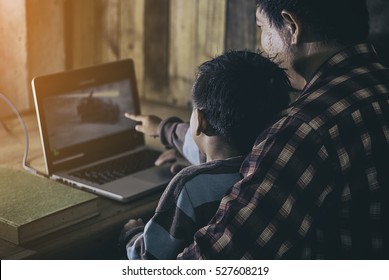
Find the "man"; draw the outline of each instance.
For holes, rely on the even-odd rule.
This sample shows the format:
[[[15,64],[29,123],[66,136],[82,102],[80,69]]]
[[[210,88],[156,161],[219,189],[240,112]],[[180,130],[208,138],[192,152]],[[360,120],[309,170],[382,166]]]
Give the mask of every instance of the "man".
[[[291,76],[302,77],[307,84],[295,102],[291,104],[281,118],[259,136],[251,153],[241,167],[242,180],[234,185],[230,192],[223,198],[216,214],[209,224],[197,232],[193,243],[179,255],[178,259],[388,259],[389,251],[389,71],[380,64],[373,49],[364,42],[368,34],[368,16],[365,0],[257,0],[257,25],[262,29],[261,43],[264,51],[288,69]]]

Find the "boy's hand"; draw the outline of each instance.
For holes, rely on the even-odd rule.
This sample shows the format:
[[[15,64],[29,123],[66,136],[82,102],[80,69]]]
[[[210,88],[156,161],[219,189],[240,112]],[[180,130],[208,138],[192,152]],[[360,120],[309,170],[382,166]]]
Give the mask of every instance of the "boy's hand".
[[[190,165],[190,164],[177,150],[173,148],[166,151],[161,154],[155,162],[155,165],[159,166],[164,164],[165,163],[169,162],[169,163],[173,162],[173,163],[170,168],[170,170],[172,174],[176,174],[184,168]]]
[[[134,220],[136,219],[130,219],[124,226],[125,231],[127,231],[133,228],[141,226],[144,226],[143,220],[139,218],[140,219]]]
[[[135,126],[136,130],[143,133],[147,136],[154,137],[158,137],[159,135],[159,126],[162,121],[162,119],[154,115],[135,115],[127,113],[125,113],[125,117],[126,117],[140,123]]]
[[[127,252],[126,250],[127,246],[131,241],[133,237],[132,232],[131,234],[130,230],[142,226],[144,226],[142,219],[130,219],[124,226],[120,233],[118,242],[117,246],[118,246],[119,253],[121,258],[126,259],[127,259]]]

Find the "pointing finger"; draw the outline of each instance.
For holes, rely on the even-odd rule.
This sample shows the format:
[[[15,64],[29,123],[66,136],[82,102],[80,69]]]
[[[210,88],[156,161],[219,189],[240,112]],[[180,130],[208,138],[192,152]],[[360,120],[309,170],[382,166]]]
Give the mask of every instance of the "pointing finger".
[[[125,117],[133,120],[136,121],[142,122],[144,120],[144,116],[140,115],[136,115],[128,113],[125,113]]]

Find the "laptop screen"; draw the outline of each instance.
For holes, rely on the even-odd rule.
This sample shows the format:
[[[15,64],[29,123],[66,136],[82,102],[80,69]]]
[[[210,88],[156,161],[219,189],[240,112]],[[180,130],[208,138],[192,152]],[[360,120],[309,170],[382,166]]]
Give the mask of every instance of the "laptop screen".
[[[64,148],[101,138],[109,135],[118,133],[134,127],[135,123],[124,117],[124,113],[128,111],[135,114],[129,79],[123,80],[75,91],[54,96],[47,97],[44,101],[44,109],[47,122],[48,142],[51,150],[54,154]]]
[[[140,109],[136,83],[133,62],[129,59],[71,71],[62,72],[34,78],[32,83],[36,108],[43,146],[45,159],[48,173],[64,169],[74,168],[113,155],[128,151],[144,144],[144,139],[143,135],[135,131],[135,122],[124,117],[125,112],[140,114]]]

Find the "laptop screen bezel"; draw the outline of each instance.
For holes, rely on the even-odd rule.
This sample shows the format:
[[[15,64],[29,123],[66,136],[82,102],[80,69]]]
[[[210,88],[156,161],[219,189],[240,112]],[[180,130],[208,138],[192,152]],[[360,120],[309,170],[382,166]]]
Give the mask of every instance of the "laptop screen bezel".
[[[111,135],[70,146],[61,150],[61,153],[55,154],[51,151],[44,107],[44,102],[46,98],[53,97],[78,90],[91,88],[127,79],[130,81],[131,91],[134,106],[133,110],[135,114],[140,114],[140,106],[133,59],[126,59],[124,60],[116,61],[73,70],[35,77],[32,81],[32,86],[37,117],[40,131],[46,168],[49,175],[65,169],[70,169],[122,153],[129,151],[145,144],[144,135],[136,131],[134,127],[130,127],[123,131]]]

